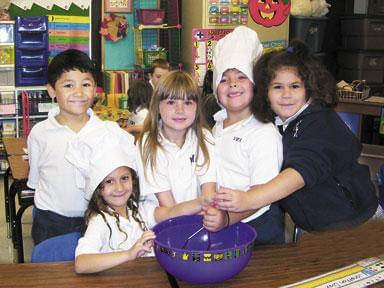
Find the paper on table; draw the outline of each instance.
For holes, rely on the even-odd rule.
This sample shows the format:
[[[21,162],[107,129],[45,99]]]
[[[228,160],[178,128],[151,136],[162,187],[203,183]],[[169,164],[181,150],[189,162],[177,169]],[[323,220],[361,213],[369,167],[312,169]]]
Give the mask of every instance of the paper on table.
[[[384,97],[376,96],[370,96],[370,97],[363,99],[363,101],[372,102],[384,104]]]
[[[380,255],[382,256],[365,259],[352,265],[341,268],[306,280],[282,287],[287,288],[299,287],[304,288],[315,287],[319,288],[320,287],[324,288],[329,287],[351,287],[349,288],[366,287],[379,282],[384,281],[384,255]]]

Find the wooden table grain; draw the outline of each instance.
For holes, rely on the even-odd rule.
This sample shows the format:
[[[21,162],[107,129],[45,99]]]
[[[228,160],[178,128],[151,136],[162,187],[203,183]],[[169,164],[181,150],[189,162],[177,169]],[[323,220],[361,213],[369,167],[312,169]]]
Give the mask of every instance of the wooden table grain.
[[[143,258],[131,261],[101,273],[89,275],[77,275],[74,271],[74,265],[72,262],[40,263],[8,264],[4,264],[0,265],[0,287],[69,287],[73,288],[118,287],[135,287],[139,288],[150,287],[170,287],[166,274],[153,256],[149,258]]]
[[[26,140],[23,138],[7,137],[3,137],[3,141],[5,149],[7,155],[24,155],[26,154],[24,150],[27,146]]]
[[[29,168],[29,164],[28,159],[23,158],[26,156],[22,155],[10,155],[12,156],[8,156],[8,160],[12,175],[13,179],[16,180],[23,180],[28,178]]]

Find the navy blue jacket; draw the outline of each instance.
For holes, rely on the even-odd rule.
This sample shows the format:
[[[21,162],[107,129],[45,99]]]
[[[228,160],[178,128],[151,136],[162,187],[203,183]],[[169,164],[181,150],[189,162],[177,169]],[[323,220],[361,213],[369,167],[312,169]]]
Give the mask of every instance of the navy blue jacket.
[[[279,201],[283,209],[289,213],[295,223],[301,228],[308,231],[318,231],[360,224],[372,217],[378,206],[378,201],[373,183],[371,181],[368,167],[357,162],[362,149],[362,145],[333,109],[327,108],[319,105],[311,104],[294,120],[287,127],[283,136],[283,146],[284,160],[282,170],[290,167],[299,172],[305,181],[305,186],[289,196]]]

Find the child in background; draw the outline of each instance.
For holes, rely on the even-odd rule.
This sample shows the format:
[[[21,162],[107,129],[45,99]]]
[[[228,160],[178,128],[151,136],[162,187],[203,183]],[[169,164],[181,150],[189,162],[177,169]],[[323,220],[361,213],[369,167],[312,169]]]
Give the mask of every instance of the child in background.
[[[254,85],[252,75],[253,62],[261,56],[263,48],[255,31],[242,25],[218,41],[215,47],[213,56],[214,72],[214,86],[219,104],[225,108],[213,115],[216,123],[212,130],[214,135],[219,187],[223,187],[247,191],[272,179],[279,173],[282,161],[282,147],[281,136],[270,120],[266,119],[265,115],[260,111],[258,106],[251,106],[254,98]],[[242,221],[254,227],[258,234],[254,245],[279,244],[285,243],[284,230],[284,216],[278,205],[266,205],[257,211],[250,211]],[[231,223],[236,222],[245,215],[237,214],[230,214]]]
[[[201,192],[208,197],[212,197],[215,192],[216,172],[213,151],[213,140],[209,131],[204,129],[203,118],[201,111],[200,94],[196,82],[188,73],[180,71],[173,71],[160,79],[155,89],[152,97],[148,116],[144,124],[143,132],[138,141],[138,146],[141,162],[139,166],[140,189],[146,198],[159,203],[161,206],[170,207],[178,203],[197,198]]]
[[[171,67],[168,61],[164,59],[158,59],[154,60],[151,64],[150,70],[148,74],[149,78],[149,82],[152,86],[153,90],[154,89],[161,77],[168,74],[171,70]]]
[[[131,132],[141,132],[143,123],[148,113],[149,104],[150,102],[151,96],[153,92],[152,86],[147,81],[140,79],[133,81],[129,88],[127,92],[128,96],[128,110],[130,111],[129,122],[130,126],[127,127],[126,131]]]
[[[281,127],[283,138],[284,164],[279,175],[267,183],[256,187],[247,193],[223,188],[218,192],[217,199],[220,208],[232,211],[245,211],[251,209],[256,209],[277,201],[290,215],[295,223],[301,228],[308,231],[318,231],[360,224],[371,218],[378,210],[378,200],[375,194],[375,189],[371,181],[368,167],[357,162],[362,149],[362,145],[333,109],[337,103],[335,82],[320,60],[314,56],[303,42],[297,40],[292,42],[287,49],[271,52],[262,56],[255,65],[253,72],[256,89],[255,103],[261,101],[263,109],[272,121],[275,116],[275,124]]]
[[[213,115],[221,109],[217,102],[215,95],[214,96],[212,85],[213,87],[213,71],[211,70],[207,70],[206,74],[205,74],[203,83],[202,92],[202,96],[203,106],[202,104],[203,113],[205,116],[207,123],[211,128],[214,126],[215,122],[213,116]]]
[[[104,125],[100,125],[97,130],[69,146],[65,157],[78,168],[85,180],[85,198],[90,201],[85,214],[87,229],[84,235],[79,241],[76,250],[75,269],[77,273],[93,273],[102,271],[152,252],[153,240],[155,236],[153,232],[148,230],[158,222],[177,216],[197,213],[201,211],[202,200],[197,199],[168,208],[162,207],[157,207],[150,202],[139,202],[138,182],[135,171],[136,167],[136,153],[135,148],[131,141],[131,136],[113,123],[105,121]]]
[[[55,56],[48,66],[48,80],[47,89],[50,97],[57,99],[58,107],[50,110],[47,119],[35,125],[31,131],[27,140],[30,168],[27,185],[35,190],[34,202],[36,207],[32,227],[32,235],[35,245],[48,238],[59,235],[76,231],[81,231],[83,224],[83,216],[87,205],[82,192],[75,183],[75,169],[64,157],[68,142],[86,133],[101,122],[89,107],[93,102],[96,92],[96,73],[94,65],[88,55],[78,50],[70,49]]]

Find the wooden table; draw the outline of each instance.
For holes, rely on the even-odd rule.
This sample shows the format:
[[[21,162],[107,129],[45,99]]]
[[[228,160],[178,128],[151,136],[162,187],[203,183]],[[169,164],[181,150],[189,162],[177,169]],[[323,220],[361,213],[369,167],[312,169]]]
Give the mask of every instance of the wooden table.
[[[205,285],[204,287],[276,287],[296,282],[334,270],[354,263],[365,258],[379,256],[384,254],[384,222],[372,222],[354,229],[316,234],[304,234],[297,244],[292,244],[259,248],[253,252],[252,258],[243,271],[233,278],[223,283],[215,285]],[[154,258],[142,258],[124,264],[99,274],[91,275],[75,275],[72,262],[50,263],[4,264],[0,266],[0,287],[17,287],[25,285],[31,287],[171,287],[166,275]],[[179,287],[200,287],[183,282],[178,281]],[[375,286],[378,287],[383,286],[384,282]]]
[[[27,146],[26,140],[23,138],[7,137],[3,137],[2,142],[3,140],[5,150],[7,155],[24,155],[26,154],[24,150]]]
[[[26,191],[26,181],[28,177],[29,169],[29,163],[27,159],[25,159],[25,155],[13,155],[8,157],[9,167],[13,177],[13,181],[7,193],[9,212],[9,219],[11,233],[14,246],[17,250],[18,260],[20,263],[24,262],[22,231],[21,219],[24,212],[29,206],[33,205],[33,194],[26,197],[25,196],[22,191]],[[19,207],[16,211],[16,197],[18,198]]]
[[[8,162],[9,164],[9,156],[18,155],[25,155],[25,151],[24,150],[27,146],[26,140],[23,138],[7,137],[3,137],[2,141],[3,141],[4,146]],[[10,215],[10,211],[9,204],[10,206],[9,197],[9,178],[13,171],[12,171],[10,165],[5,172],[4,175],[4,189],[5,209],[6,223],[8,223],[8,229],[7,234],[9,238],[11,236]]]
[[[358,100],[340,99],[338,105],[335,110],[338,112],[344,112],[357,113],[367,115],[376,116],[376,117],[381,115],[381,110],[384,105],[381,103],[372,101],[362,100]]]
[[[157,262],[155,258],[143,258],[123,264],[108,271],[92,275],[75,275],[73,262],[49,263],[8,264],[0,265],[0,287],[44,287],[79,287],[90,288],[101,287],[105,288],[110,287],[136,287],[140,288],[149,287],[169,287],[169,283],[166,274]]]

